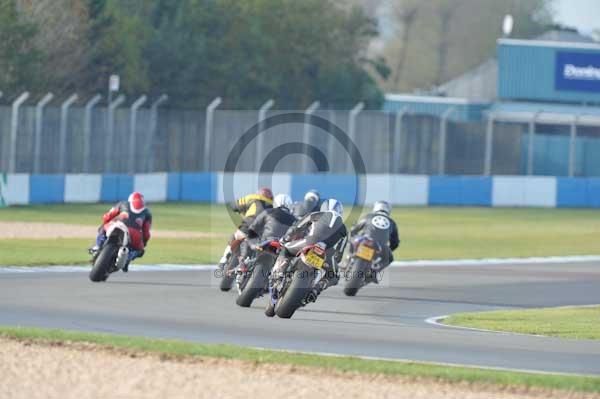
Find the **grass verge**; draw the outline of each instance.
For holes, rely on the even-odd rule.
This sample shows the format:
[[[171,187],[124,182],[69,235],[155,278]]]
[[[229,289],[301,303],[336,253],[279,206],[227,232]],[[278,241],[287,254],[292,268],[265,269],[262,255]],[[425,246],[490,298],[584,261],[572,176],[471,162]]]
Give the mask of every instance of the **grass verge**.
[[[443,321],[444,324],[467,327],[509,332],[550,336],[563,338],[580,339],[600,339],[600,306],[586,306],[582,307],[567,307],[515,310],[508,310],[472,313],[461,313],[452,315]]]
[[[350,357],[336,357],[254,349],[230,345],[214,345],[200,344],[181,341],[154,339],[46,329],[10,327],[0,327],[0,336],[16,339],[30,339],[44,341],[57,341],[88,342],[116,348],[124,348],[179,357],[184,356],[194,356],[242,360],[257,363],[284,364],[331,369],[343,372],[356,372],[368,374],[428,378],[452,382],[467,382],[502,386],[550,389],[578,392],[600,392],[600,377],[563,375],[557,374],[542,374],[492,370],[406,362],[361,359]]]
[[[600,235],[600,210],[580,209],[515,209],[493,208],[404,208],[396,207],[392,215],[399,227],[402,243],[394,255],[397,260],[432,259],[491,258],[546,256],[590,255],[599,253],[597,242]],[[77,239],[52,240],[0,240],[0,265],[73,264],[87,261],[84,249],[91,245],[94,237],[84,237]],[[154,229],[207,232],[231,234],[236,228],[223,206],[192,203],[152,204]],[[0,221],[43,222],[56,222],[99,226],[101,214],[111,205],[106,204],[84,205],[60,205],[11,207],[0,209]],[[152,239],[143,263],[161,262],[172,263],[213,263],[220,257],[228,238],[214,239],[174,240]]]

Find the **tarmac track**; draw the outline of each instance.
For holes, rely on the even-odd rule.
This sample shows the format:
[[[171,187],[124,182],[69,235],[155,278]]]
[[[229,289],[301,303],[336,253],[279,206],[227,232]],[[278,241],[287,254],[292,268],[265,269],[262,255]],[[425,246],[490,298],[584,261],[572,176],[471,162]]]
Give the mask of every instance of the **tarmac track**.
[[[561,264],[401,267],[389,268],[380,286],[367,286],[354,298],[345,297],[340,287],[334,287],[323,293],[317,302],[298,311],[291,320],[269,319],[263,315],[265,298],[258,299],[250,310],[235,305],[235,292],[221,293],[211,271],[136,271],[134,266],[129,274],[114,274],[107,283],[92,284],[82,272],[0,273],[0,325],[34,326],[141,336],[181,339],[209,343],[226,343],[268,348],[436,362],[541,371],[600,375],[600,341],[575,340],[463,330],[429,324],[425,320],[432,317],[466,311],[482,311],[491,309],[596,304],[600,303],[600,264],[593,262]]]

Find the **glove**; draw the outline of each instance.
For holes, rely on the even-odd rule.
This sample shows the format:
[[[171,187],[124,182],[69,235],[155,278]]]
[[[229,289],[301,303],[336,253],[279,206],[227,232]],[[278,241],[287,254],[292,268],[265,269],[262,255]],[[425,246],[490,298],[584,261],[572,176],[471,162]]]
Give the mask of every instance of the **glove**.
[[[142,258],[143,257],[145,253],[145,249],[143,249],[140,251],[139,252],[138,258]]]

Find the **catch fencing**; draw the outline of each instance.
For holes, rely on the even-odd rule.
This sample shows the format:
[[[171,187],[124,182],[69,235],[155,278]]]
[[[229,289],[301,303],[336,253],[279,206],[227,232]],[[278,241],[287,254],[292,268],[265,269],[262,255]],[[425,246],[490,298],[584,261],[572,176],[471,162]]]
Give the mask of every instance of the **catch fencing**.
[[[239,144],[246,132],[266,118],[289,113],[304,113],[330,122],[343,132],[348,141],[356,144],[356,150],[365,164],[365,172],[375,174],[462,175],[515,175],[600,176],[600,128],[596,126],[580,127],[575,138],[569,125],[528,124],[501,121],[465,122],[452,119],[452,115],[439,117],[402,112],[366,111],[359,107],[347,111],[318,109],[318,102],[310,110],[292,111],[273,110],[266,106],[260,110],[219,110],[219,100],[206,109],[171,109],[165,96],[156,99],[140,98],[128,103],[120,96],[108,107],[101,105],[99,96],[84,100],[75,96],[59,101],[47,95],[38,99],[24,94],[7,105],[0,106],[0,171],[11,173],[44,174],[91,174],[173,172],[224,172],[227,161],[236,150],[236,172],[257,172],[263,168],[282,173],[311,173],[323,171],[315,158],[322,154],[326,161],[326,171],[333,173],[354,173],[353,152],[344,151],[345,142],[332,136],[333,126],[323,127],[296,121],[271,127],[241,148]],[[290,150],[290,143],[311,144],[303,150],[308,152]]]

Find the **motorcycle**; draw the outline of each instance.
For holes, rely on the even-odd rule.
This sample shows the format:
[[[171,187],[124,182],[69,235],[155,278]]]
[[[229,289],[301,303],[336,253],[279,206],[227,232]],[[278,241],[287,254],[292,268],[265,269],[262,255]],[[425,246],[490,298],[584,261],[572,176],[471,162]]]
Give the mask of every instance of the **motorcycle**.
[[[347,264],[343,271],[346,281],[344,292],[346,296],[355,296],[359,289],[372,282],[377,282],[377,276],[378,266],[382,259],[380,255],[382,250],[381,246],[369,237],[362,236],[357,238],[353,245],[354,251],[349,257]]]
[[[306,305],[311,302],[315,302],[317,298],[311,295],[313,290],[324,275],[326,263],[326,247],[324,243],[321,242],[309,245],[302,249],[295,257],[288,261],[282,273],[271,274],[272,281],[271,288],[271,301],[267,310],[270,316],[276,314],[279,318],[291,318],[297,309]],[[285,262],[289,259],[281,259]]]
[[[111,222],[106,232],[106,239],[103,244],[95,254],[92,260],[93,266],[90,272],[89,277],[92,282],[102,282],[107,280],[110,274],[123,269],[128,262],[130,237],[128,228],[121,220]]]
[[[257,298],[268,292],[268,283],[270,272],[277,259],[282,244],[276,240],[268,240],[254,247],[255,252],[255,256],[245,264],[238,267],[236,271],[236,284],[238,292],[237,304],[242,307],[250,307],[253,301]]]
[[[226,262],[218,265],[221,271],[221,279],[219,287],[221,291],[225,292],[230,291],[235,280],[234,272],[238,266],[240,253],[239,246],[227,254]]]

